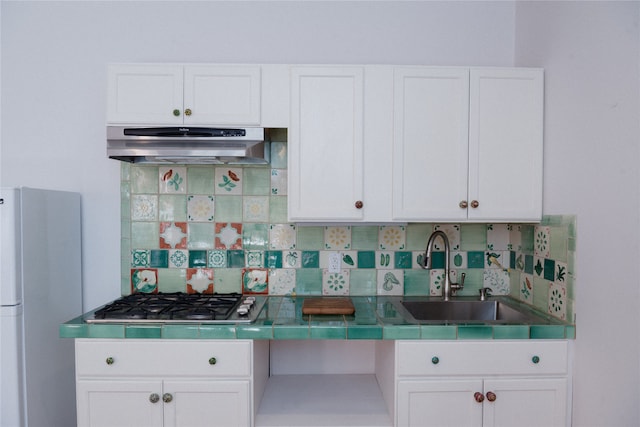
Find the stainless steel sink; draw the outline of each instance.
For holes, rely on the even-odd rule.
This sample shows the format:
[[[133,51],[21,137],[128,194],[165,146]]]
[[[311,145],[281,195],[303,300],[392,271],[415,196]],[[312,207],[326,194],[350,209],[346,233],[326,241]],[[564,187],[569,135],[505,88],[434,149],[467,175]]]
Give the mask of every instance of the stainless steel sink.
[[[529,310],[514,307],[504,302],[496,300],[483,301],[475,300],[459,300],[455,299],[450,301],[436,300],[407,300],[401,301],[402,307],[417,321],[439,321],[464,322],[521,323],[526,324],[537,323],[549,323],[548,319],[538,316]]]

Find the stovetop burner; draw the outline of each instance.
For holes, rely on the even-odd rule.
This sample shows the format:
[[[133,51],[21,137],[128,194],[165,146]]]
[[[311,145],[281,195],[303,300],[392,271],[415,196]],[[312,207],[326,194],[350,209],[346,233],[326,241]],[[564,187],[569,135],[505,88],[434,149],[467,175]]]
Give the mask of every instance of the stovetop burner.
[[[265,297],[244,296],[240,294],[191,294],[175,292],[177,293],[160,293],[154,294],[136,293],[122,297],[96,310],[92,318],[85,319],[90,323],[118,323],[127,322],[150,323],[247,323],[255,321],[266,301]]]

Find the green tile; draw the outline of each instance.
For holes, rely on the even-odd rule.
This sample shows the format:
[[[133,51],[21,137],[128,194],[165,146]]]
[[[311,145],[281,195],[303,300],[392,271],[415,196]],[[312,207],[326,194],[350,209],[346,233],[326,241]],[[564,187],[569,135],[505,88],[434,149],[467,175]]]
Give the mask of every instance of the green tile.
[[[84,338],[88,337],[89,331],[89,324],[76,324],[68,322],[59,326],[59,336],[62,338]]]
[[[125,324],[92,324],[89,329],[89,338],[125,338]]]
[[[494,325],[493,328],[493,335],[494,339],[529,339],[529,335],[530,333],[528,325]]]
[[[316,269],[320,267],[320,255],[319,251],[301,251],[301,268],[314,268]]]
[[[320,295],[322,292],[322,271],[319,269],[313,269],[310,268],[306,269],[298,269],[296,272],[296,292],[300,295]]]
[[[565,325],[531,325],[530,328],[530,339],[565,339]]]
[[[163,194],[159,196],[158,209],[159,221],[172,221],[185,222],[187,219],[187,204],[185,195],[167,195]]]
[[[435,339],[452,340],[457,339],[457,327],[454,325],[420,325],[421,333],[421,339]]]
[[[163,292],[186,292],[186,269],[158,269],[158,291]]]
[[[124,182],[120,184],[121,197],[120,210],[121,214],[121,218],[126,219],[131,219],[130,191],[130,182]]]
[[[352,230],[352,249],[357,250],[373,250],[377,249],[378,239],[378,227],[374,226],[353,226],[351,232]]]
[[[554,281],[555,279],[555,261],[551,259],[544,259],[544,266],[543,275],[545,279],[545,280]]]
[[[228,264],[229,268],[245,268],[245,256],[243,250],[229,250],[227,254],[228,258]]]
[[[215,223],[187,223],[188,231],[187,245],[190,250],[205,249],[214,249]],[[205,266],[206,264],[206,255],[205,257]]]
[[[242,196],[219,195],[215,197],[215,222],[232,222],[241,223],[243,220],[243,200]]]
[[[428,296],[430,291],[430,278],[429,271],[421,269],[420,270],[414,269],[416,270],[406,270],[404,274],[404,295],[419,296]]]
[[[406,231],[406,249],[410,251],[425,251],[428,239],[433,229],[433,224],[425,223],[418,224],[408,224]]]
[[[310,335],[310,329],[308,324],[283,324],[279,325],[275,325],[273,331],[274,339],[308,339]]]
[[[131,192],[137,194],[147,194],[158,193],[158,184],[159,182],[158,167],[150,166],[132,166],[130,174],[131,182]]]
[[[420,339],[421,335],[420,325],[385,325],[383,328],[383,339],[395,340],[402,339]]]
[[[412,269],[412,252],[401,251],[403,252],[397,251],[394,255],[394,268],[399,269]]]
[[[238,339],[273,339],[273,329],[272,325],[257,325],[238,325],[236,328],[236,334]]]
[[[565,326],[565,337],[568,339],[575,339],[576,337],[576,326],[574,325],[569,325]]]
[[[214,292],[219,293],[242,293],[242,269],[238,268],[230,268],[228,269],[222,268],[214,270]]]
[[[297,244],[296,248],[300,250],[322,250],[324,243],[324,234],[323,227],[311,226],[301,226],[297,228]]]
[[[243,226],[243,249],[248,250],[264,250],[268,249],[269,243],[269,229],[268,224],[256,223],[245,223]]]
[[[383,329],[381,325],[362,325],[354,324],[349,322],[347,325],[347,339],[371,339],[378,340],[383,338]]]
[[[461,224],[460,229],[460,239],[461,243],[460,248],[461,251],[484,251],[487,247],[487,237],[486,224]]]
[[[521,227],[521,234],[522,252],[534,253],[534,240],[535,226],[527,224],[523,224]]]
[[[159,244],[159,226],[157,222],[131,222],[131,233],[132,237],[131,242],[132,247],[152,249],[158,248]]]
[[[143,338],[154,339],[161,338],[162,334],[162,325],[127,325],[125,329],[125,334],[126,338]]]
[[[474,268],[484,268],[485,264],[485,253],[477,251],[469,251],[467,255],[467,267],[471,269]]]
[[[243,171],[243,195],[252,196],[266,196],[270,194],[271,180],[271,168],[263,167],[245,167]]]
[[[313,320],[321,318],[318,316],[313,316],[310,322],[311,329],[310,330],[310,339],[346,339],[346,326],[344,320]],[[324,316],[328,318],[336,319],[340,316]]]
[[[375,251],[357,251],[357,265],[358,269],[375,268]]]
[[[493,329],[491,326],[479,325],[458,325],[458,339],[493,339]]]
[[[270,223],[286,223],[288,219],[287,214],[288,214],[287,197],[285,196],[271,196],[269,201],[270,205],[269,219]]]
[[[131,164],[127,162],[120,162],[120,177],[121,181],[129,181],[130,179],[131,168]]]
[[[170,324],[166,324],[162,326],[162,339],[188,339],[199,338],[199,329],[198,325],[186,325]]]
[[[236,339],[236,327],[232,325],[201,324],[199,327],[200,337],[202,339]]]
[[[371,269],[371,270],[354,269],[350,271],[350,287],[349,291],[350,295],[375,295],[377,291],[377,279],[376,270]]]
[[[272,168],[284,169],[287,168],[287,142],[273,141],[272,140],[270,150],[271,148],[271,161],[270,163]],[[273,140],[273,134],[272,137]]]
[[[524,265],[524,272],[528,274],[533,274],[533,270],[534,266],[533,267],[534,260],[533,255],[527,254],[526,256],[525,254]]]
[[[282,251],[266,251],[265,254],[265,267],[270,268],[282,268]]]
[[[434,269],[444,269],[445,265],[445,254],[444,252],[434,251],[431,256],[432,259],[431,264],[431,268]]]
[[[168,250],[150,250],[150,267],[155,268],[168,268]]]
[[[548,296],[549,282],[541,278],[534,276],[533,285],[533,305],[537,308],[544,311],[546,314],[548,307]]]
[[[189,250],[189,261],[188,263],[190,268],[207,268],[207,250]]]
[[[551,227],[550,230],[550,237],[549,258],[562,262],[567,262],[568,240],[568,230],[564,227]]]

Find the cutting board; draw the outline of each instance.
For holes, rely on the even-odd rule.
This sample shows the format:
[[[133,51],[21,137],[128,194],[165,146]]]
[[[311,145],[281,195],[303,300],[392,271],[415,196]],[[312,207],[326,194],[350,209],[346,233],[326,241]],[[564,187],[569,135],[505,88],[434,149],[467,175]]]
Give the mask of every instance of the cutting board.
[[[324,314],[328,315],[332,314],[336,315],[351,315],[356,311],[350,298],[336,297],[315,297],[313,298],[305,298],[303,302],[302,313],[308,315],[320,315]]]

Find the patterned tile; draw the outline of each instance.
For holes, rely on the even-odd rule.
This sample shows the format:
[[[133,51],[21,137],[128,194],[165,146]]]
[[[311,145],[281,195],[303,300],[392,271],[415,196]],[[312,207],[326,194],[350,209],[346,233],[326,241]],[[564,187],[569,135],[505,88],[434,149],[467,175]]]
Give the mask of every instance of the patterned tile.
[[[460,250],[461,233],[459,224],[437,224],[433,226],[433,231],[442,231],[446,234],[449,241],[450,250]],[[435,250],[440,251],[444,250],[444,245],[443,240],[439,238],[434,241],[433,246]]]
[[[268,270],[261,268],[244,268],[242,273],[243,293],[248,294],[268,294]]]
[[[242,168],[224,168],[220,167],[215,169],[215,194],[241,195],[243,194],[242,187]]]
[[[519,299],[529,304],[533,304],[533,275],[524,273],[520,273]]]
[[[282,262],[284,268],[300,268],[302,263],[301,256],[301,251],[283,251],[283,257]]]
[[[377,295],[404,295],[404,270],[378,270],[377,275]]]
[[[133,195],[131,201],[131,209],[132,207],[131,218],[134,221],[153,221],[158,219],[158,196],[154,195]]]
[[[293,224],[271,224],[269,232],[269,249],[288,250],[296,249],[296,226]]]
[[[254,267],[258,268],[260,267],[264,267],[265,265],[264,259],[265,255],[264,251],[254,250],[245,251],[245,265],[248,267]]]
[[[406,226],[380,226],[379,231],[379,244],[378,249],[383,250],[393,251],[405,249],[406,243]]]
[[[269,197],[265,196],[245,196],[243,199],[243,220],[246,222],[269,222]]]
[[[180,249],[169,249],[169,268],[185,268],[188,264],[188,251]]]
[[[348,269],[343,269],[336,273],[329,272],[329,269],[323,269],[323,274],[322,291],[323,295],[349,295],[350,278]]]
[[[550,227],[546,226],[536,226],[534,233],[534,255],[538,257],[548,258],[550,249]]]
[[[351,249],[351,226],[329,226],[324,228],[324,248],[328,250],[336,250]]]
[[[286,169],[271,169],[271,194],[283,196],[287,195],[288,191],[287,182],[287,178],[288,174]]]
[[[186,171],[186,167],[174,166],[169,167],[159,167],[159,193],[186,193],[187,184],[186,179],[187,174]]]
[[[150,267],[150,250],[135,249],[131,251],[131,267]]]
[[[215,249],[242,249],[242,223],[215,223]]]
[[[214,293],[214,269],[196,268],[189,268],[187,271],[187,293],[203,293],[210,294]]]
[[[393,269],[394,265],[394,256],[395,252],[389,251],[376,251],[375,262],[376,260],[376,268],[381,269]]]
[[[501,269],[485,269],[483,276],[483,287],[487,287],[492,289],[492,295],[508,295],[510,291],[510,284],[509,273]]]
[[[211,222],[214,220],[214,196],[198,195],[189,195],[187,198],[187,217],[188,221]]]
[[[158,277],[156,269],[131,269],[131,285],[132,287],[131,292],[156,293],[158,284],[157,283],[157,277]]]
[[[509,249],[510,233],[508,224],[487,224],[487,249],[494,251],[503,251]]]
[[[159,244],[160,248],[165,248],[169,249],[173,248],[178,249],[187,249],[187,222],[160,222],[159,227],[159,234],[160,240]]]
[[[208,253],[208,267],[213,268],[227,268],[227,250],[209,250]]]
[[[549,296],[548,311],[550,314],[563,320],[566,319],[567,309],[567,293],[565,285],[561,283],[554,282],[550,282],[548,296]]]
[[[273,269],[269,271],[268,287],[269,291],[269,295],[290,295],[295,291],[296,277],[296,269]]]

